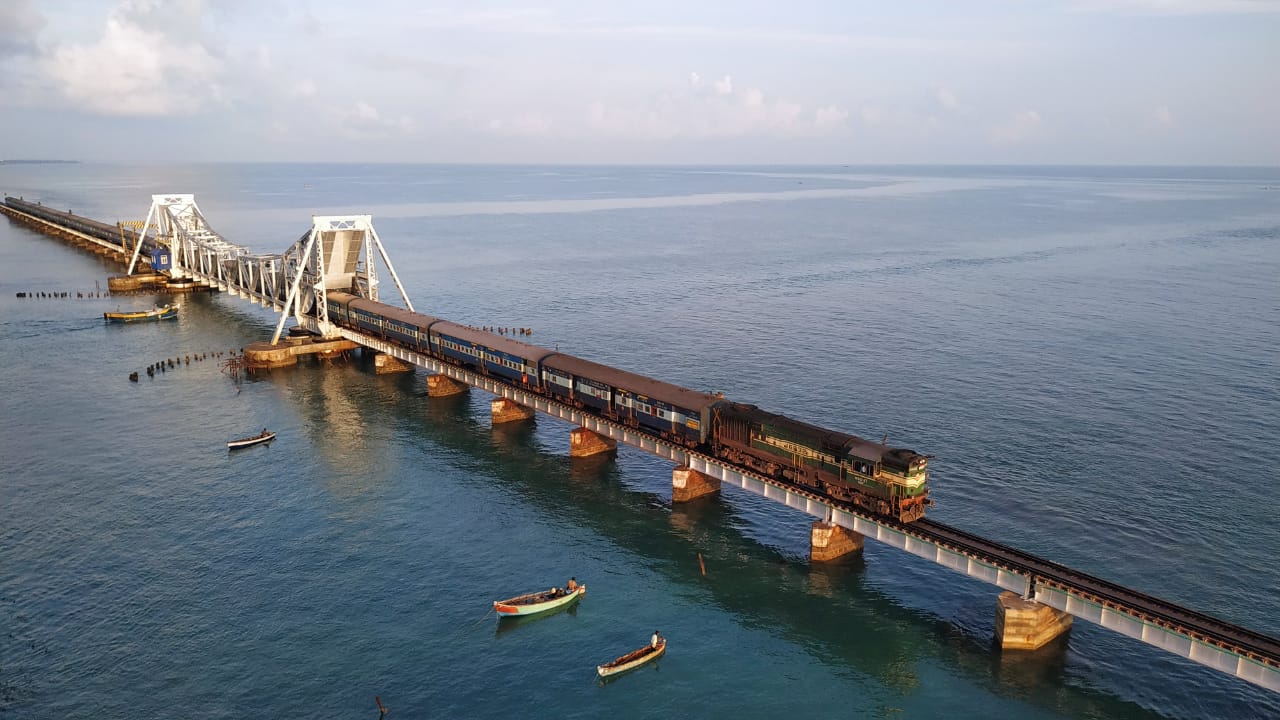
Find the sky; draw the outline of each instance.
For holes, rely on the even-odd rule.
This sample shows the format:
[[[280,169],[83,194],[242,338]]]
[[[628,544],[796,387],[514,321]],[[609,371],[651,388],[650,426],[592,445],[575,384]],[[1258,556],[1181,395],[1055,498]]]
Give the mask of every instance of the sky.
[[[1280,0],[738,0],[734,2],[484,0],[0,0],[0,159],[35,158],[134,163],[212,161],[635,164],[1047,164],[1280,165]]]

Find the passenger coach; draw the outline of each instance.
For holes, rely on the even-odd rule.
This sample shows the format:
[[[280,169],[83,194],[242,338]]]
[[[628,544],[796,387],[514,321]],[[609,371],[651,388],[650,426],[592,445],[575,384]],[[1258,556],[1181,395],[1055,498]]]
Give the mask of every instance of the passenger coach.
[[[706,442],[710,428],[712,406],[723,399],[720,395],[692,390],[569,355],[557,353],[549,356],[542,361],[545,384],[550,394],[579,407],[588,407],[609,417],[618,419],[689,447],[695,447]]]

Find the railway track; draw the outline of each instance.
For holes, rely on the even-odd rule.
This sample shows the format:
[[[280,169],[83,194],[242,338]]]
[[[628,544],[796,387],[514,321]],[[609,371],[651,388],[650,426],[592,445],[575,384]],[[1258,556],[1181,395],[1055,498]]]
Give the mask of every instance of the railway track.
[[[1124,613],[1175,633],[1185,634],[1197,640],[1250,659],[1273,668],[1280,669],[1280,639],[1255,631],[1079,571],[1066,566],[927,518],[908,523],[869,512],[850,503],[839,501],[807,488],[784,484],[751,470],[676,444],[646,432],[643,428],[629,428],[633,431],[648,435],[656,443],[676,448],[691,455],[732,466],[741,474],[860,516],[977,560],[1030,577],[1032,586],[1051,587],[1100,606]]]
[[[1054,587],[1105,607],[1121,611],[1163,628],[1188,634],[1195,639],[1238,654],[1275,668],[1280,668],[1280,640],[1252,630],[1123,586],[926,518],[899,528],[947,548],[1006,569],[1031,576],[1033,585]]]
[[[740,474],[862,517],[903,533],[1002,569],[1030,577],[1031,586],[1051,587],[1102,607],[1123,613],[1148,623],[1239,655],[1275,669],[1280,669],[1280,640],[1267,635],[1087,574],[1055,562],[926,518],[909,523],[872,513],[851,503],[837,500],[808,488],[782,483],[757,472],[656,436],[643,428],[627,426],[630,431],[648,436],[656,444],[674,448],[689,455],[734,467]],[[499,379],[489,378],[500,384],[521,391],[525,389]],[[591,413],[602,420],[623,427],[614,420]]]

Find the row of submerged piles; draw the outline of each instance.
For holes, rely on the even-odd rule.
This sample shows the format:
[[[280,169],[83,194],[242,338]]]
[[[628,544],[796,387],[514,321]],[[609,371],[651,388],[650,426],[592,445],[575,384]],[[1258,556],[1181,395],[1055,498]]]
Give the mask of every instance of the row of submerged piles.
[[[144,371],[147,376],[153,378],[158,373],[162,374],[171,369],[177,369],[185,365],[190,365],[193,361],[197,363],[211,358],[215,359],[227,356],[238,358],[238,352],[243,352],[235,349],[225,351],[208,351],[201,353],[173,357],[160,360],[146,367]],[[139,382],[140,373],[136,371],[129,374],[129,380],[133,382]]]

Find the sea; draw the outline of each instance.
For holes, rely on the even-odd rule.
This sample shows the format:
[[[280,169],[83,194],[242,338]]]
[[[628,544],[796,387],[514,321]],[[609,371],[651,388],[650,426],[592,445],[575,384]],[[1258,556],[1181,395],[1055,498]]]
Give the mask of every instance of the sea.
[[[992,642],[998,589],[869,539],[862,554],[831,566],[808,563],[810,516],[733,488],[691,504],[671,504],[671,464],[629,447],[604,460],[568,458],[570,425],[549,418],[492,427],[487,394],[429,400],[423,372],[379,376],[362,355],[245,375],[228,363],[246,345],[271,339],[279,318],[269,310],[221,293],[184,295],[176,322],[106,325],[103,312],[147,308],[169,296],[104,294],[116,266],[5,219],[0,227],[0,718],[371,718],[473,718],[538,715],[574,718],[1280,718],[1280,695],[1080,620],[1062,640],[1034,653],[1001,652]],[[0,191],[107,222],[145,220],[154,193],[191,193],[213,229],[255,253],[280,254],[310,230],[313,215],[369,214],[390,263],[376,260],[382,300],[474,326],[530,328],[530,342],[930,455],[933,519],[1272,636],[1280,636],[1280,167],[556,166],[223,163],[182,165],[0,164]],[[572,576],[589,588],[579,605],[544,617],[498,622],[493,600],[564,584]],[[670,641],[661,661],[602,685],[594,668],[646,643],[656,628]],[[269,427],[275,442],[230,454],[224,442]]]

